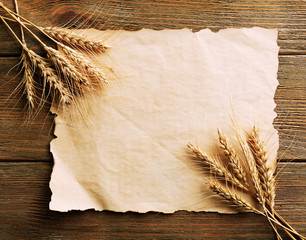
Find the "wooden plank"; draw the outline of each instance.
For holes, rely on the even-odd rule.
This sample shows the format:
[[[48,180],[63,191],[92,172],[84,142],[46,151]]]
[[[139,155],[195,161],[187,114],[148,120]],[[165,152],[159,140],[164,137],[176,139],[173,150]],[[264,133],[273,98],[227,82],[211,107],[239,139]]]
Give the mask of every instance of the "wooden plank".
[[[0,239],[7,239],[266,239],[274,239],[273,231],[263,216],[250,213],[244,213],[232,215],[225,215],[214,213],[196,213],[181,211],[171,214],[149,213],[145,214],[131,213],[118,213],[106,211],[100,212],[89,210],[84,212],[74,211],[67,213],[52,212],[47,209],[51,194],[48,184],[52,163],[36,163],[0,163],[0,223]],[[293,163],[286,165],[282,163],[278,167],[279,172],[277,186],[276,208],[285,219],[302,234],[306,234],[306,201],[305,197],[306,185],[306,163]]]
[[[53,137],[53,117],[49,114],[47,108],[42,109],[38,117],[32,121],[26,122],[27,117],[26,100],[22,95],[22,92],[10,96],[21,80],[21,74],[18,75],[21,69],[17,66],[19,59],[17,58],[0,58],[0,137],[0,159],[28,160],[51,159],[51,155],[49,152],[49,143]]]
[[[306,68],[305,64],[306,60],[306,56],[279,56],[279,67],[278,76],[279,84],[275,96],[275,101],[277,105],[276,110],[278,116],[274,122],[275,127],[278,129],[280,137],[280,142],[279,157],[293,160],[302,159],[306,159],[306,105]]]
[[[50,160],[51,156],[49,152],[49,142],[54,136],[52,135],[53,129],[53,117],[47,114],[48,110],[44,109],[34,121],[29,125],[24,125],[23,122],[25,118],[25,98],[19,100],[20,94],[15,98],[8,99],[10,94],[18,84],[20,80],[20,76],[16,76],[19,70],[16,67],[12,69],[18,62],[18,58],[0,58],[0,102],[5,104],[0,106],[0,159],[5,160]],[[275,127],[279,130],[281,147],[278,155],[285,159],[296,160],[301,160],[306,159],[306,153],[305,148],[306,144],[306,125],[305,121],[306,115],[306,82],[304,77],[306,72],[305,62],[306,56],[279,56],[280,64],[278,77],[280,82],[280,85],[276,93],[275,98],[277,105],[276,112],[279,114],[275,121]],[[9,69],[11,69],[10,73],[6,75]]]
[[[100,29],[120,29],[137,30],[143,28],[158,29],[171,28],[169,29],[190,28],[195,30],[199,30],[203,28],[209,28],[215,31],[229,27],[256,27],[275,28],[279,30],[279,36],[280,54],[306,54],[305,42],[306,36],[305,19],[306,9],[306,5],[305,1],[297,0],[272,0],[258,1],[241,0],[233,1],[229,0],[221,1],[205,0],[207,1],[191,0],[147,0],[129,1],[109,0],[101,1],[97,0],[85,1],[68,0],[62,1],[38,1],[24,0],[19,2],[21,14],[31,21],[42,26],[59,26],[69,22],[72,27],[94,26]],[[20,51],[12,37],[7,31],[2,23],[0,23],[0,56],[5,56],[18,55]],[[13,1],[9,0],[4,0],[3,3],[13,9]],[[38,47],[37,42],[29,40],[31,46]],[[70,20],[75,18],[75,22]],[[91,15],[95,12],[95,16]]]

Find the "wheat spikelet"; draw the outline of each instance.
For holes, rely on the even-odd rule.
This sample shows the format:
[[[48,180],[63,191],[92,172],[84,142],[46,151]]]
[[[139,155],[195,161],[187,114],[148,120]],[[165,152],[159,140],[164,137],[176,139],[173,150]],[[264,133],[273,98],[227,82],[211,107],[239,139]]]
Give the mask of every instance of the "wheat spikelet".
[[[46,62],[43,58],[31,50],[24,46],[24,51],[26,52],[27,56],[32,63],[32,65],[37,67],[40,72],[40,73],[43,78],[43,80],[49,84],[50,89],[53,89],[57,91],[59,95],[59,101],[65,104],[67,104],[71,103],[71,99],[72,97],[69,91],[64,85],[54,69],[49,66],[50,64]]]
[[[259,175],[261,188],[263,189],[263,193],[266,201],[266,204],[271,208],[269,209],[273,209],[274,205],[275,193],[275,180],[273,174],[273,173],[267,166],[268,157],[267,156],[267,152],[265,149],[264,144],[259,138],[258,133],[255,127],[253,127],[252,131],[248,135],[248,143],[253,154],[255,160]]]
[[[107,84],[108,82],[105,75],[100,68],[96,67],[90,60],[83,55],[67,46],[61,45],[61,47],[67,58],[76,64],[77,67],[87,75],[88,79],[94,87],[101,87],[103,83]]]
[[[235,177],[246,187],[248,187],[248,184],[246,174],[241,164],[240,159],[233,148],[232,147],[228,142],[226,136],[222,135],[222,134],[219,128],[218,131],[218,135],[219,139],[220,147],[223,151],[225,155],[228,159],[229,160],[228,167],[231,173],[232,172],[234,176]]]
[[[243,209],[244,211],[253,212],[261,215],[265,215],[263,213],[258,210],[250,204],[245,201],[237,194],[233,191],[231,191],[227,188],[224,187],[216,181],[214,180],[208,180],[211,190],[216,193],[220,196],[222,197],[229,202],[234,206]]]
[[[86,51],[90,53],[103,53],[107,51],[110,47],[101,41],[96,41],[89,39],[85,36],[81,36],[62,28],[58,27],[47,27],[41,29],[48,34],[53,38],[64,44],[69,46],[75,48]]]
[[[225,169],[224,168],[219,162],[210,158],[207,154],[203,152],[198,148],[189,143],[187,146],[192,150],[196,157],[196,158],[209,166],[211,171],[218,176],[224,178],[222,179],[233,184],[238,187],[247,191],[249,190],[245,187],[245,186],[240,183],[240,181],[233,177],[231,173]]]
[[[23,49],[21,56],[22,67],[24,72],[23,78],[22,81],[24,85],[25,89],[25,93],[27,98],[29,110],[31,113],[35,106],[35,90],[34,71],[33,67],[27,56],[26,50],[25,52]]]
[[[88,86],[90,84],[89,79],[76,68],[65,55],[54,49],[50,47],[45,47],[46,53],[47,51],[47,56],[51,61],[55,67],[56,69],[68,84],[71,91],[73,95],[82,94],[83,94],[84,86]]]
[[[245,157],[246,163],[247,163],[249,172],[248,172],[252,182],[256,197],[259,203],[261,203],[264,207],[265,203],[265,200],[263,191],[261,187],[259,175],[254,158],[250,148],[244,136],[242,136],[241,131],[238,126],[235,126],[236,135],[241,148]]]

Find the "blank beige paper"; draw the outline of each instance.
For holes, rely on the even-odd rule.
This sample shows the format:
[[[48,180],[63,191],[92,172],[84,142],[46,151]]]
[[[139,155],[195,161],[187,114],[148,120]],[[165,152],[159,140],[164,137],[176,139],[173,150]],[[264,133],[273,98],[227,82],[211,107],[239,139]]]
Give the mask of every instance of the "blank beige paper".
[[[87,97],[84,101],[88,107],[90,126],[85,126],[83,121],[69,121],[61,112],[56,118],[55,138],[51,143],[51,150],[55,162],[50,184],[52,195],[49,209],[60,211],[93,209],[100,210],[148,212],[153,211],[171,213],[178,210],[232,212],[234,211],[213,195],[205,180],[207,176],[190,157],[186,145],[188,141],[208,151],[215,142],[218,127],[230,137],[235,137],[231,117],[235,118],[244,129],[249,129],[255,124],[260,128],[260,137],[267,142],[270,153],[270,166],[274,165],[278,146],[278,135],[272,124],[275,117],[274,93],[278,84],[277,77],[278,61],[277,30],[259,28],[243,29],[225,29],[215,33],[207,29],[194,33],[190,29],[157,31],[144,29],[136,32],[122,31],[114,33],[106,40],[111,47],[107,54],[99,56],[100,64],[110,67],[117,77],[111,80],[102,96]],[[102,37],[109,33],[88,30],[85,34]]]

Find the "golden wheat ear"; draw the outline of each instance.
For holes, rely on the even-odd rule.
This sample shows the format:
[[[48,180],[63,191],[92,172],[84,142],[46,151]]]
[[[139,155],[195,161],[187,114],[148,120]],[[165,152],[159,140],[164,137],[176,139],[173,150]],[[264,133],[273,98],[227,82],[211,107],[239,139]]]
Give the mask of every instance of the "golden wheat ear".
[[[56,27],[44,27],[46,28],[41,28],[41,29],[53,38],[62,43],[70,47],[85,51],[88,53],[91,53],[98,54],[106,52],[110,47],[102,41],[98,40],[92,40],[83,35],[79,35],[68,30],[64,28]]]
[[[241,160],[238,155],[234,149],[229,143],[227,137],[223,135],[220,129],[218,129],[218,135],[219,145],[225,156],[227,157],[228,161],[228,166],[227,166],[230,172],[232,172],[233,176],[239,180],[243,186],[244,185],[247,189],[249,186],[247,180],[247,176],[245,171],[241,163]]]
[[[253,212],[257,214],[264,215],[265,217],[265,214],[254,207],[249,203],[242,199],[235,191],[231,191],[228,187],[223,187],[220,183],[215,180],[208,180],[209,185],[212,191],[216,193],[216,194],[220,196],[228,202],[233,206],[247,212]]]
[[[27,99],[28,105],[28,109],[30,114],[34,112],[33,111],[35,107],[35,100],[36,92],[35,88],[34,71],[34,67],[29,59],[25,50],[23,50],[21,56],[22,67],[23,71],[23,75],[22,82],[24,86],[24,91]]]
[[[248,176],[250,177],[252,183],[250,185],[249,183],[250,187],[252,193],[256,198],[261,205],[264,206],[265,204],[265,200],[262,188],[261,188],[259,175],[253,155],[245,137],[242,133],[242,131],[238,125],[235,125],[235,132],[245,160],[247,167]]]
[[[216,160],[212,158],[207,154],[197,147],[193,146],[190,142],[187,146],[193,153],[196,159],[198,160],[209,167],[211,172],[225,181],[232,184],[237,187],[246,191],[250,190],[244,186],[238,179],[234,177],[232,173],[225,168],[223,166],[219,160]]]
[[[74,63],[77,68],[87,76],[90,85],[92,90],[99,91],[103,85],[108,83],[107,79],[106,81],[106,76],[100,68],[96,66],[95,65],[92,61],[81,53],[69,47],[63,45],[59,45],[65,54],[67,58],[68,59],[73,63]]]
[[[90,83],[89,79],[77,70],[77,69],[65,55],[57,50],[54,49],[46,46],[45,49],[47,53],[47,56],[61,76],[65,79],[70,87],[77,92],[76,89],[82,88],[79,86],[88,86]],[[74,87],[77,86],[79,87]]]
[[[39,72],[43,79],[42,79],[44,84],[42,85],[47,85],[44,83],[48,83],[50,90],[51,93],[56,93],[54,94],[58,102],[65,104],[70,104],[72,99],[72,96],[69,90],[62,81],[62,80],[56,73],[55,69],[53,69],[47,61],[43,58],[31,50],[24,46],[24,50],[26,53],[31,62]]]
[[[264,142],[260,140],[257,129],[256,130],[255,125],[252,130],[248,135],[248,144],[252,152],[258,171],[260,181],[260,185],[263,190],[265,200],[266,204],[269,208],[269,209],[273,209],[274,205],[275,195],[275,181],[272,170],[268,168],[267,164],[268,160],[268,157]]]

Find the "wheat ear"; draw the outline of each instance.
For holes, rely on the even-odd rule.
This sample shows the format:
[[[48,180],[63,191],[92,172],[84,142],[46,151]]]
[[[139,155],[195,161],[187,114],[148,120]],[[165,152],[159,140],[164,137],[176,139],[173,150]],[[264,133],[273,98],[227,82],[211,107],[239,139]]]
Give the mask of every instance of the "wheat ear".
[[[29,111],[32,112],[32,111],[35,107],[35,88],[34,73],[34,69],[32,65],[27,56],[27,54],[25,50],[23,50],[21,56],[22,67],[24,72],[23,78],[22,81],[24,85],[25,89],[25,95],[26,93],[28,103]]]
[[[259,138],[259,137],[258,133],[254,125],[252,131],[248,135],[248,143],[251,150],[252,151],[258,172],[259,175],[261,188],[263,189],[263,193],[266,201],[267,206],[272,210],[274,206],[275,194],[275,180],[273,174],[273,172],[267,167],[267,163],[268,159],[264,144]]]
[[[229,190],[229,189],[224,187],[216,181],[214,180],[208,180],[210,187],[211,188],[213,192],[217,193],[218,195],[222,197],[229,202],[234,206],[246,210],[244,211],[253,212],[261,215],[265,215],[265,214],[255,208],[244,200],[237,194],[233,191]]]
[[[77,69],[66,56],[62,53],[50,47],[45,46],[45,48],[48,57],[65,80],[69,81],[69,84],[71,84],[73,90],[75,90],[74,86],[77,84],[81,84],[76,86],[78,86],[82,85],[87,86],[90,84],[89,79],[77,70]]]
[[[99,40],[96,41],[89,39],[85,36],[78,35],[65,29],[58,27],[44,27],[46,28],[41,28],[42,30],[55,39],[64,44],[71,47],[86,51],[86,52],[93,53],[103,53],[107,51],[110,47],[103,42]]]
[[[231,145],[229,144],[227,139],[225,135],[222,134],[220,129],[218,129],[218,136],[220,148],[222,149],[225,155],[228,159],[229,160],[228,167],[231,173],[232,172],[235,178],[236,177],[247,189],[249,186],[247,180],[246,174],[241,164],[241,161],[239,157]]]
[[[201,151],[199,148],[194,146],[190,143],[186,146],[192,150],[196,158],[205,164],[209,166],[211,171],[218,176],[223,178],[223,180],[224,180],[231,183],[236,186],[244,190],[248,191],[248,190],[245,186],[240,183],[240,181],[233,177],[233,175],[228,172],[219,162],[210,158],[206,153]]]
[[[102,86],[102,82],[103,83],[107,84],[108,82],[105,75],[100,68],[96,67],[89,59],[82,54],[74,50],[69,47],[62,45],[61,46],[61,47],[66,56],[70,61],[75,63],[77,67],[87,75],[89,81],[95,86]]]
[[[40,73],[43,78],[44,82],[48,82],[50,89],[53,89],[57,91],[59,95],[59,101],[65,104],[70,104],[71,102],[72,96],[67,87],[65,87],[63,83],[59,77],[54,69],[50,67],[50,64],[46,62],[43,58],[31,50],[24,46],[24,49],[27,54],[28,57],[34,66],[35,66],[39,69]]]
[[[242,136],[240,128],[237,126],[235,126],[235,130],[237,138],[243,153],[248,167],[249,173],[249,175],[252,181],[252,185],[253,185],[256,197],[259,203],[263,206],[265,205],[265,200],[262,188],[261,187],[259,175],[254,158],[250,148],[249,147],[245,138]]]

